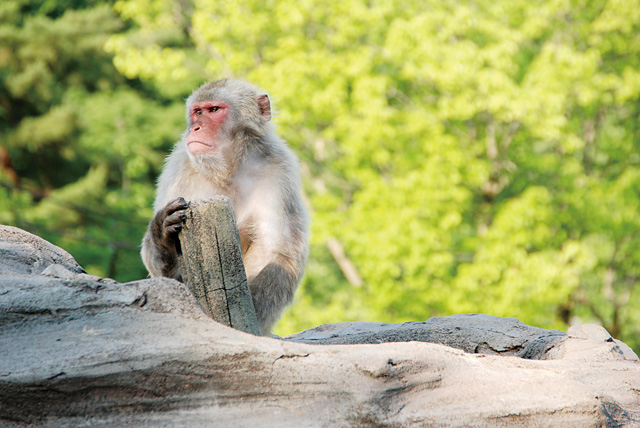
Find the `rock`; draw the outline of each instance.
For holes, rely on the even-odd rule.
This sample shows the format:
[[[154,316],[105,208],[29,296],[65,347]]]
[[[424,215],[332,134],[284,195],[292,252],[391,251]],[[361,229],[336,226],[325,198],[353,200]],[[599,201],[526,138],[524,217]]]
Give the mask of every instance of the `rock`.
[[[59,264],[71,272],[80,273],[85,273],[82,268],[73,258],[69,253],[37,236],[24,231],[15,227],[0,225],[0,275],[12,273],[27,274],[34,273],[39,274],[47,267],[54,264]]]
[[[150,279],[121,284],[88,275],[61,250],[19,229],[0,227],[0,426],[78,427],[82,426],[173,427],[229,426],[238,427],[509,427],[609,427],[640,426],[640,362],[633,352],[596,325],[570,329],[569,334],[527,326],[514,319],[467,314],[402,324],[357,323],[322,326],[281,340],[250,335],[218,324],[206,316],[184,284],[168,279]]]
[[[286,337],[283,340],[312,344],[373,344],[416,341],[442,344],[468,352],[492,355],[517,356],[530,359],[546,359],[549,350],[566,339],[566,334],[560,331],[537,328],[526,325],[515,318],[502,318],[479,314],[460,314],[441,318],[435,317],[423,322],[410,322],[399,324],[363,322],[328,324]]]

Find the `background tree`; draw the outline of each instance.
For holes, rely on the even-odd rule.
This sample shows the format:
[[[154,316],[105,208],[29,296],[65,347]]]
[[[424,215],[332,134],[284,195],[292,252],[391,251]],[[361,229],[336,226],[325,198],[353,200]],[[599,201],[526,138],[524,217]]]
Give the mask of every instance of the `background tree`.
[[[168,150],[176,136],[182,113],[173,107],[149,85],[123,78],[114,67],[112,56],[102,49],[108,36],[124,28],[123,21],[112,12],[112,2],[80,0],[63,2],[7,0],[0,5],[0,157],[0,223],[13,224],[38,234],[70,251],[86,269],[94,273],[126,280],[142,278],[147,274],[138,259],[138,239],[145,230],[153,194],[152,181],[162,165],[163,151]]]
[[[107,47],[116,54],[116,64],[126,75],[169,80],[192,74],[211,79],[229,75],[244,76],[277,94],[280,110],[277,120],[287,139],[302,157],[308,194],[314,211],[313,245],[308,277],[303,292],[280,328],[286,331],[344,319],[400,321],[464,311],[477,311],[519,318],[538,325],[564,327],[575,318],[600,321],[615,335],[634,341],[640,311],[633,301],[638,298],[639,165],[638,96],[640,92],[639,35],[640,4],[636,1],[549,1],[534,5],[526,1],[367,2],[358,0],[321,2],[243,0],[230,7],[220,2],[123,0],[115,8],[141,30],[112,37]],[[331,256],[357,268],[356,279],[349,285]],[[176,47],[161,40],[170,30],[187,42]]]
[[[25,105],[19,91],[2,95],[3,118],[14,117],[3,129],[12,166],[3,168],[4,189],[0,221],[37,225],[46,235],[59,229],[66,238],[58,240],[83,263],[103,274],[106,245],[96,248],[70,240],[70,231],[112,246],[118,241],[132,250],[111,265],[143,277],[134,249],[151,214],[152,181],[171,142],[183,128],[180,101],[197,82],[229,76],[245,77],[272,93],[280,112],[275,118],[281,132],[302,159],[306,190],[313,213],[313,239],[307,277],[295,303],[276,330],[282,334],[328,322],[351,320],[403,321],[467,311],[517,317],[535,325],[565,329],[568,323],[598,321],[612,333],[639,349],[640,209],[640,0],[548,0],[534,4],[525,0],[390,2],[351,0],[316,2],[285,0],[240,0],[231,5],[201,0],[120,0],[114,8],[127,26],[94,3],[78,3],[78,17],[101,12],[99,37],[110,34],[103,53],[97,46],[90,60],[71,42],[68,56],[90,68],[103,57],[95,83],[77,83],[56,65],[48,65],[50,86],[62,94],[44,104],[31,100],[29,113],[7,116],[6,109]],[[55,170],[47,184],[33,156],[44,151],[29,138],[20,141],[20,123],[57,112],[64,107],[77,113],[78,131],[50,151],[77,170]],[[26,79],[43,63],[13,53],[33,42],[36,32],[8,45],[5,38],[26,32],[31,18],[51,24],[70,17],[31,6],[28,18],[15,13],[0,45],[13,47],[0,53],[2,68],[2,81]],[[54,214],[53,195],[66,195],[69,202],[89,197],[102,214],[93,222],[78,209],[73,216]],[[112,71],[109,54],[118,70],[128,81]],[[38,125],[38,133],[55,128]],[[47,194],[41,201],[34,191]],[[101,189],[85,193],[74,189]]]

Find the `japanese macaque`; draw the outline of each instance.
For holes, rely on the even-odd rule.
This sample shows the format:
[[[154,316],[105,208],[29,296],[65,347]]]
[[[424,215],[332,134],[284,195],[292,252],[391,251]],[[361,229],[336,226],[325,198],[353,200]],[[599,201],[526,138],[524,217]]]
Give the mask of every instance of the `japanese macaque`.
[[[271,108],[268,96],[246,82],[231,80],[221,80],[206,84],[193,92],[186,102],[187,129],[167,159],[158,183],[154,206],[155,214],[143,239],[141,253],[145,265],[152,277],[163,276],[181,280],[177,259],[176,241],[186,217],[187,201],[223,195],[230,197],[240,232],[242,255],[261,333],[267,335],[285,307],[291,302],[295,291],[303,276],[308,252],[308,216],[302,200],[297,158],[277,135],[271,119]]]

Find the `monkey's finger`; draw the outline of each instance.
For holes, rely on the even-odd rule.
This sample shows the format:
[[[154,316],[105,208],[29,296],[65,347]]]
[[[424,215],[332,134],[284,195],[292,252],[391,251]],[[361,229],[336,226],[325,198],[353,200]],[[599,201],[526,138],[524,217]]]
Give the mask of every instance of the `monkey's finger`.
[[[176,211],[170,215],[165,218],[163,222],[163,226],[165,229],[170,226],[172,226],[178,224],[182,224],[186,221],[187,217],[187,215],[185,211]]]
[[[174,224],[170,226],[169,226],[164,229],[167,236],[174,235],[178,234],[182,229],[183,228],[182,224]]]
[[[164,211],[167,216],[177,211],[184,210],[188,208],[188,203],[182,196],[171,201],[165,206]]]

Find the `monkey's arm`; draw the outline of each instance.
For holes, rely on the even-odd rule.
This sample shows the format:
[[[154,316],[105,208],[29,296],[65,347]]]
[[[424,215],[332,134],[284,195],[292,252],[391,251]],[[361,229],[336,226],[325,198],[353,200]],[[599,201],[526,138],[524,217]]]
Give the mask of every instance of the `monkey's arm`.
[[[281,259],[277,259],[268,264],[253,278],[249,281],[249,285],[251,292],[257,319],[262,335],[269,335],[273,326],[280,317],[285,307],[291,303],[296,289],[301,279],[299,275],[286,267],[288,261]]]
[[[307,213],[298,195],[288,195],[289,199],[280,210],[272,211],[275,205],[262,205],[263,210],[258,216],[258,220],[254,225],[253,239],[244,256],[245,267],[257,317],[263,335],[267,335],[287,305],[292,302],[295,291],[303,276],[308,253],[307,230]]]
[[[143,239],[141,255],[145,265],[152,277],[157,277],[162,276],[180,280],[180,273],[178,267],[176,245],[179,245],[178,240],[178,235],[182,228],[183,224],[186,219],[186,210],[188,205],[184,198],[180,197],[169,202],[164,208],[157,212],[153,219],[150,221],[148,229]]]

